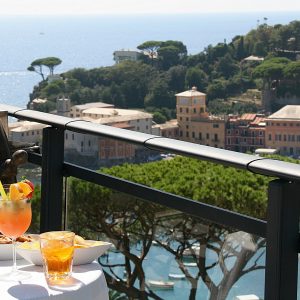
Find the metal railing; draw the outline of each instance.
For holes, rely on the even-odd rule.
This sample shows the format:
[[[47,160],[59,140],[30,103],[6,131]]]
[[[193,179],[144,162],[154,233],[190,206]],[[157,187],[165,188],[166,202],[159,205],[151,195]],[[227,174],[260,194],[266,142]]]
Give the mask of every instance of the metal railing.
[[[58,230],[62,228],[63,186],[63,178],[71,176],[91,182],[153,202],[222,225],[236,228],[266,238],[265,300],[297,300],[297,282],[299,242],[299,216],[300,202],[298,198],[300,194],[300,165],[210,147],[157,136],[90,123],[85,121],[29,110],[7,105],[0,105],[0,110],[7,111],[9,116],[50,125],[43,132],[42,156],[34,153],[30,154],[29,158],[31,162],[42,166],[41,207],[41,231]],[[241,169],[263,175],[277,178],[269,183],[268,194],[267,221],[265,221],[175,195],[105,174],[96,172],[64,161],[64,134],[65,130],[105,137],[112,138],[136,144],[152,150],[164,151],[191,157]]]

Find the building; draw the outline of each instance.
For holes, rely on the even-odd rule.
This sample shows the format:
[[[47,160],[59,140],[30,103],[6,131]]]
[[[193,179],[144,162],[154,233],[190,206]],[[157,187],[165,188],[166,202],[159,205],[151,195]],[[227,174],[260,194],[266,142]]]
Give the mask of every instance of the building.
[[[94,108],[89,108],[82,111],[82,119],[96,123],[101,124],[113,126],[117,124],[127,124],[131,130],[152,134],[152,114],[147,113],[137,110],[133,110],[112,108],[108,108],[92,107]]]
[[[19,122],[9,123],[9,139],[12,141],[34,143],[40,146],[42,141],[42,137],[43,129],[48,126],[47,125],[39,123],[27,121],[21,121]]]
[[[174,120],[170,120],[162,124],[156,124],[152,126],[152,134],[174,139],[178,139],[178,124],[177,119],[172,119]]]
[[[260,114],[247,113],[240,116],[229,116],[229,117],[226,123],[226,134],[225,132],[226,140],[226,149],[239,152],[255,152],[256,149],[261,148],[265,148],[265,116]]]
[[[57,98],[56,103],[56,107],[57,115],[68,117],[70,113],[71,106],[71,102],[69,98],[63,97],[61,98]]]
[[[99,137],[92,135],[83,134],[74,132],[66,131],[65,136],[65,146],[67,158],[70,160],[79,160],[84,164],[93,165],[113,165],[111,164],[127,161],[131,161],[140,158],[141,160],[145,158],[148,150],[138,146],[120,141],[104,137]],[[153,115],[136,110],[131,110],[112,108],[112,105],[94,105],[90,103],[80,106],[72,107],[74,113],[78,114],[80,119],[97,124],[106,125],[119,128],[152,134],[152,116]]]
[[[82,112],[87,109],[92,108],[113,108],[114,106],[113,104],[109,104],[101,102],[93,102],[84,104],[78,105],[76,105],[72,106],[70,110],[69,117],[74,118],[81,118],[82,116]]]
[[[223,148],[225,147],[225,122],[224,118],[211,115],[206,111],[206,94],[199,92],[195,86],[190,90],[176,94],[176,106],[179,135],[179,139],[186,141],[205,145],[214,147]]]
[[[142,53],[138,51],[132,50],[127,50],[121,49],[123,50],[118,50],[113,52],[113,58],[116,64],[118,64],[123,61],[137,61],[140,55],[141,57]]]
[[[287,105],[283,107],[283,108],[266,118],[266,147],[268,148],[277,149],[281,155],[287,155],[296,157],[300,156],[300,105]]]

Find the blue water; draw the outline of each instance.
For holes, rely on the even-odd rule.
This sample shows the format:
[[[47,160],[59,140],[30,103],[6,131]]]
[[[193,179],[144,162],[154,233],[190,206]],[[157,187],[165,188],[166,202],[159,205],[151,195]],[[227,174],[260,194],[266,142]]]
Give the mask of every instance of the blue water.
[[[33,88],[41,79],[39,75],[28,71],[27,68],[33,60],[43,57],[56,56],[62,59],[63,63],[57,68],[57,72],[62,72],[77,67],[91,68],[110,65],[114,64],[112,54],[115,50],[124,49],[135,49],[137,45],[149,40],[166,40],[170,39],[182,41],[187,47],[189,54],[197,54],[210,44],[214,45],[225,40],[229,42],[236,35],[244,34],[257,27],[257,21],[267,17],[270,25],[278,23],[286,24],[298,17],[298,12],[282,13],[266,13],[262,13],[173,15],[119,16],[37,16],[1,16],[0,23],[0,103],[10,103],[24,108],[29,100],[29,94]]]

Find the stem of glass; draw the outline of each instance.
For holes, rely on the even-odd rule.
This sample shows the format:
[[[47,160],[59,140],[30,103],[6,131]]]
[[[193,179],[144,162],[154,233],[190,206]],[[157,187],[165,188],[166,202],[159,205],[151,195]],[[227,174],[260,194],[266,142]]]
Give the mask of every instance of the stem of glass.
[[[17,272],[17,268],[16,257],[16,239],[14,238],[12,238],[13,254],[13,262],[12,271],[13,273]]]

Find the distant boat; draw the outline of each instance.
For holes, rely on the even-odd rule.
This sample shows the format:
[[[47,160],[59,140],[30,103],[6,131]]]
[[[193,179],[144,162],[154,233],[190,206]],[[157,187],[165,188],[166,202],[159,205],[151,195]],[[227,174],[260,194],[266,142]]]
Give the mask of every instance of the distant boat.
[[[156,288],[165,289],[173,289],[174,287],[174,282],[170,281],[165,281],[153,280],[149,280],[148,282],[149,286]]]
[[[191,256],[196,255],[194,256],[198,257],[200,253],[200,246],[192,246],[190,250],[190,248],[185,249],[183,252],[183,256]]]
[[[169,276],[169,278],[176,279],[185,279],[186,276],[183,274],[179,274],[171,273],[167,276]]]
[[[197,267],[197,263],[193,262],[188,263],[187,261],[185,264],[184,262],[184,266],[189,267]]]

